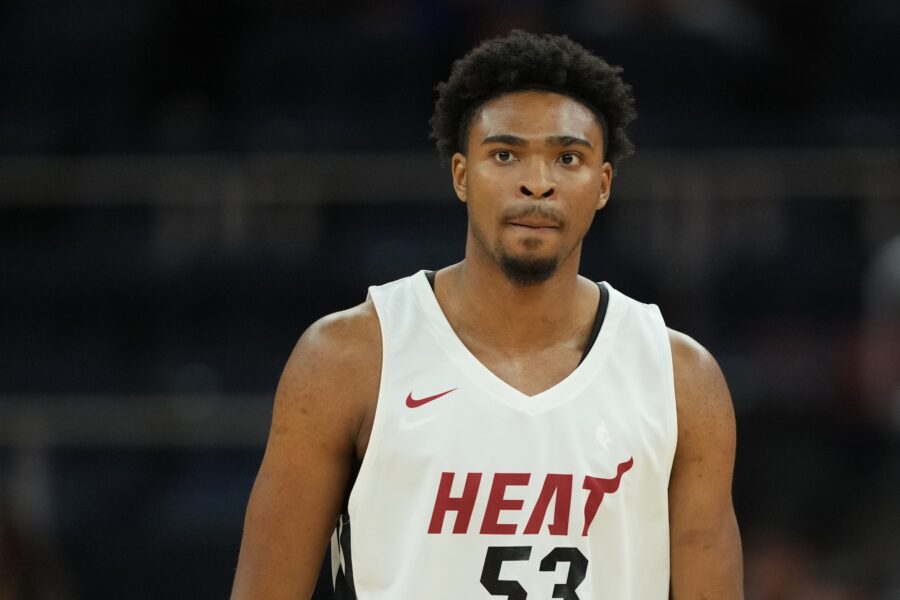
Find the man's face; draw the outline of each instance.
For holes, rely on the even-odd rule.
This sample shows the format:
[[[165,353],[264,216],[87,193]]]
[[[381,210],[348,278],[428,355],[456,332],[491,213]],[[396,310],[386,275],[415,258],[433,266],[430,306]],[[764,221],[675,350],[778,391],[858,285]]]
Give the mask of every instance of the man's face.
[[[454,186],[459,199],[468,204],[469,232],[469,252],[485,252],[500,266],[509,279],[522,285],[533,285],[549,279],[561,263],[571,257],[578,261],[581,242],[589,228],[594,214],[608,199],[612,175],[612,167],[603,160],[603,136],[596,119],[588,108],[569,97],[549,92],[526,91],[507,94],[489,101],[473,116],[465,155],[458,153],[452,159]]]

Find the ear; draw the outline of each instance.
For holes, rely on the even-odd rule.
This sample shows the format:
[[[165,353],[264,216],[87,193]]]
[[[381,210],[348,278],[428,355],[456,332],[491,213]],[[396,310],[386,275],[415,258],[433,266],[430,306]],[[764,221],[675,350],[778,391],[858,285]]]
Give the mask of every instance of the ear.
[[[604,208],[610,196],[613,171],[611,164],[607,162],[604,162],[601,168],[600,190],[597,201],[596,210]]]
[[[458,198],[465,203],[467,200],[467,161],[466,156],[458,152],[453,155],[451,162],[451,169],[454,189]]]

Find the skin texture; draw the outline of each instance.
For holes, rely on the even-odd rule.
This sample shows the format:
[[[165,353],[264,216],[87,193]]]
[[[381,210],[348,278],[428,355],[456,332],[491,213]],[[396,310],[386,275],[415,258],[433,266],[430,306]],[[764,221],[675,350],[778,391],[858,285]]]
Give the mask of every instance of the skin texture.
[[[709,352],[688,336],[669,329],[673,358],[678,424],[678,441],[669,486],[671,597],[677,600],[743,599],[743,572],[740,536],[731,497],[735,447],[735,419],[730,395],[720,368]]]
[[[546,390],[568,376],[578,364],[587,342],[598,304],[598,286],[578,275],[582,240],[593,219],[609,198],[613,169],[604,160],[600,127],[589,110],[574,100],[551,92],[516,92],[491,100],[474,116],[466,154],[455,154],[451,166],[454,191],[467,206],[469,221],[465,260],[438,272],[434,288],[437,300],[457,335],[476,358],[501,379],[530,396]],[[365,454],[379,387],[381,356],[380,328],[370,300],[362,305],[321,319],[304,333],[287,363],[277,391],[269,442],[249,503],[232,599],[310,598],[354,466]],[[678,443],[669,486],[671,549],[671,597],[679,600],[743,598],[740,540],[731,499],[735,438],[734,417],[729,393],[716,362],[705,349],[688,337],[670,330],[678,415]],[[508,277],[501,264],[508,261],[557,265],[546,280],[524,284]]]

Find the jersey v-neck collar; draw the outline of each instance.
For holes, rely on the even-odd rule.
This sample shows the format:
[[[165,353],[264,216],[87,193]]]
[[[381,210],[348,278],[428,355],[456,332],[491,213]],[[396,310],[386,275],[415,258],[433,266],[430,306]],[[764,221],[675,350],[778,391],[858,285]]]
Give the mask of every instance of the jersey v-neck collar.
[[[597,285],[600,293],[597,310],[589,337],[579,363],[583,362],[591,350],[596,340],[603,323],[608,305],[609,295],[608,287],[598,282]],[[436,272],[431,270],[425,270],[424,273],[431,288],[434,292]]]
[[[515,409],[531,414],[541,413],[565,403],[574,397],[590,383],[611,351],[611,340],[625,307],[618,297],[618,292],[606,282],[601,283],[608,291],[605,314],[593,345],[575,369],[559,382],[549,388],[534,395],[529,396],[501,379],[472,354],[452,328],[437,300],[424,270],[413,275],[411,283],[420,307],[424,311],[429,327],[447,356],[475,383],[501,402]]]

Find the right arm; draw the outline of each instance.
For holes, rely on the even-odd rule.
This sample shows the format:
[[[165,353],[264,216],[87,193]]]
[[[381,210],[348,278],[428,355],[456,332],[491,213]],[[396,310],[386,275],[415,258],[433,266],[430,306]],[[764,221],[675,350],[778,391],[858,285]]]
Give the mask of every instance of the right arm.
[[[237,568],[231,600],[255,599],[310,598],[316,583],[329,537],[335,527],[358,448],[364,447],[379,384],[381,365],[381,333],[372,303],[368,301],[359,307],[324,318],[312,325],[301,337],[286,365],[277,389],[270,433],[264,457],[249,500]]]

